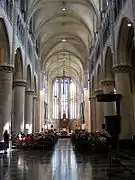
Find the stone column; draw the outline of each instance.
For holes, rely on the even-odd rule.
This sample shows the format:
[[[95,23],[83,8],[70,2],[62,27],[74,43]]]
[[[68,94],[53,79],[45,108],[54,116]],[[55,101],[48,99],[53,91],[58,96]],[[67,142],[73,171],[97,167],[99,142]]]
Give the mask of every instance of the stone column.
[[[40,113],[40,98],[38,97],[37,96],[35,101],[36,105],[36,112],[35,116],[36,114],[35,121],[35,132],[40,132],[41,128],[41,124]]]
[[[90,110],[89,103],[89,93],[88,89],[85,89],[84,92],[84,98],[85,106],[84,111],[85,123],[85,127],[89,132],[91,128],[90,121],[90,115],[89,108]]]
[[[113,70],[115,74],[115,79],[116,91],[117,93],[122,95],[121,102],[120,112],[121,118],[121,128],[120,139],[131,139],[132,133],[133,114],[132,105],[132,99],[130,83],[130,77],[129,73],[131,69],[131,66],[129,65],[117,65],[113,67]]]
[[[0,66],[0,140],[2,140],[4,130],[9,130],[7,131],[11,132],[11,116],[12,100],[12,91],[13,75],[13,67],[11,66]]]
[[[48,103],[49,107],[49,122],[51,123],[53,119],[53,86],[52,82],[51,82],[49,90],[49,99]],[[50,102],[49,103],[49,101],[50,101]]]
[[[116,115],[114,114],[116,114],[115,107],[115,102],[104,102],[104,116]],[[112,80],[105,80],[101,82],[103,89],[104,94],[113,93],[114,93],[114,81]]]
[[[79,89],[77,84],[76,89],[76,99],[77,97],[76,102],[76,119],[79,120],[79,116],[80,108],[80,102],[79,93],[80,95]]]
[[[70,121],[71,116],[70,118],[70,80],[68,80],[68,118]]]
[[[93,95],[90,99],[90,103],[91,117],[91,128],[92,132],[95,132],[96,130],[97,125],[96,124],[96,96]]]
[[[33,96],[33,118],[32,127],[32,131],[35,132],[36,130],[36,126],[38,125],[37,118],[37,96]]]
[[[61,79],[59,79],[59,83],[58,92],[58,111],[59,115],[58,116],[60,121],[61,117]]]
[[[102,125],[104,122],[104,118],[103,103],[101,102],[97,102],[97,98],[96,100],[96,130],[102,130]],[[99,94],[102,94],[103,92],[103,90],[102,89],[99,89],[95,90],[95,96]]]
[[[14,127],[13,131],[17,134],[21,132],[24,132],[24,114],[25,108],[24,110],[25,98],[25,93],[26,81],[22,80],[16,80],[13,85],[14,85],[14,119],[12,123],[13,123],[13,129]]]
[[[26,133],[32,133],[33,119],[33,99],[34,91],[32,90],[26,90],[25,98],[25,127]],[[26,126],[27,124],[28,126],[27,128]]]

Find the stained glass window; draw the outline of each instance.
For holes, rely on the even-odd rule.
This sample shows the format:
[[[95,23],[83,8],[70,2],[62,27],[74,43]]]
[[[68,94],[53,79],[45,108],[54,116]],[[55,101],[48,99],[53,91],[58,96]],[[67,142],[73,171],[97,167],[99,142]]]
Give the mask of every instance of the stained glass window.
[[[53,117],[54,119],[58,119],[58,111],[59,101],[58,103],[59,93],[58,95],[59,91],[59,84],[58,83],[60,82],[56,81],[55,81],[53,89]]]
[[[69,77],[64,77],[66,78],[57,78],[54,83],[53,88],[53,119],[61,119],[63,118],[63,114],[66,114],[66,118],[71,119],[76,119],[77,109],[77,97],[76,99],[77,92],[76,85],[74,81]]]

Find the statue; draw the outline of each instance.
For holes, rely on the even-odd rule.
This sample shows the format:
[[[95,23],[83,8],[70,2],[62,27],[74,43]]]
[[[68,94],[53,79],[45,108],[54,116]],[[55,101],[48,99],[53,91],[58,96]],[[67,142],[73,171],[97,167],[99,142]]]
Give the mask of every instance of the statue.
[[[63,113],[63,119],[66,119],[66,113]]]

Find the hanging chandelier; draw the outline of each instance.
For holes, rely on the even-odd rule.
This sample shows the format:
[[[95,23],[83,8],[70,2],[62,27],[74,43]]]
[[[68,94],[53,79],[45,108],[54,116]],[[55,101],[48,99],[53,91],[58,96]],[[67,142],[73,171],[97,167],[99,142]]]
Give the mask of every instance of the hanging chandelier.
[[[66,4],[64,0],[62,2],[62,6],[61,10],[64,11],[66,11],[66,5],[65,7]]]
[[[63,70],[63,74],[62,78],[63,82],[63,95],[65,91],[65,81],[66,75],[65,74],[65,70]]]

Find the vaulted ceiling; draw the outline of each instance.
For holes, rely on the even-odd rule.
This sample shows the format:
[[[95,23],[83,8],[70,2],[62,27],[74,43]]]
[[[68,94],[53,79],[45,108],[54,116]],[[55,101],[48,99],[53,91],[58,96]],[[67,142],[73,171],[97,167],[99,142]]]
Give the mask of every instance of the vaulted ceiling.
[[[58,76],[62,76],[64,69],[66,75],[72,77],[78,81],[83,77],[83,71],[87,69],[87,60],[89,52],[89,44],[93,36],[93,33],[96,27],[98,19],[99,0],[30,0],[29,11],[29,21],[33,15],[35,19],[35,30],[36,38],[40,43],[40,50],[41,66],[45,71],[49,77],[54,78]]]

